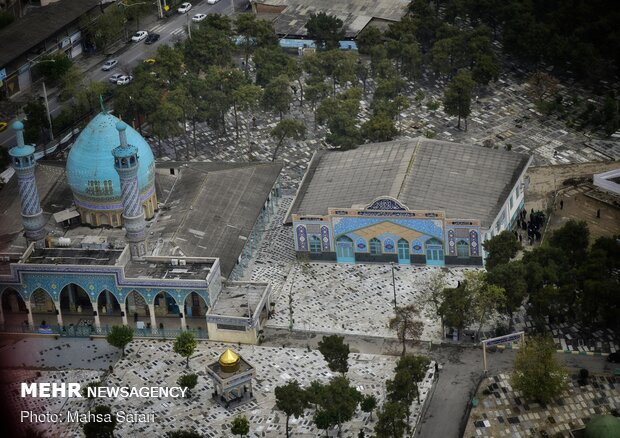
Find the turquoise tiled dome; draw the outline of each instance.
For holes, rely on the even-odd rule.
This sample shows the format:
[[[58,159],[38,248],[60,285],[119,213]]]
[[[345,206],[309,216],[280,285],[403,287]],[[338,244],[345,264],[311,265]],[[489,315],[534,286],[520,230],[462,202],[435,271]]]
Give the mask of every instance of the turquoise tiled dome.
[[[72,191],[77,197],[104,200],[121,197],[120,180],[114,166],[114,158],[111,151],[120,144],[119,135],[116,125],[120,120],[112,115],[102,112],[92,119],[87,126],[83,129],[70,151],[66,164],[67,179]],[[144,192],[152,186],[154,174],[154,157],[149,145],[137,131],[128,125],[126,131],[127,143],[138,148],[139,165],[138,178],[140,192]]]

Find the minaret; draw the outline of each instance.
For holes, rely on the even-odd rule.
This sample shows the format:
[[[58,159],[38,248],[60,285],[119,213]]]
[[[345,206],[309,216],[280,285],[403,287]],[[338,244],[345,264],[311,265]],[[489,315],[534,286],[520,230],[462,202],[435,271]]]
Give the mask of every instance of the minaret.
[[[21,206],[21,214],[26,237],[30,241],[38,241],[44,239],[47,234],[45,228],[46,220],[44,218],[36,185],[35,174],[35,168],[36,162],[34,156],[35,148],[30,145],[25,145],[23,132],[24,126],[22,122],[16,121],[12,126],[16,133],[17,142],[17,146],[10,149],[9,153],[13,167],[17,176]]]
[[[131,257],[135,259],[141,259],[146,253],[146,226],[144,217],[144,213],[140,196],[138,182],[138,170],[139,166],[138,155],[138,147],[127,144],[126,130],[127,126],[124,122],[120,121],[116,124],[116,128],[119,132],[120,145],[112,151],[115,161],[115,168],[119,175],[121,187],[123,210],[123,223],[126,230],[126,237],[130,245]]]

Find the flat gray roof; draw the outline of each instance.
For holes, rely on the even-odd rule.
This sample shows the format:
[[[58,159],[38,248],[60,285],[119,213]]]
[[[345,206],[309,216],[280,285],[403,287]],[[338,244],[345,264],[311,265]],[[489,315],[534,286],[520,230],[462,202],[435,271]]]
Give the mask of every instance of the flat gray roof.
[[[127,278],[163,279],[174,280],[172,279],[183,280],[206,280],[207,277],[213,265],[213,261],[197,262],[188,262],[184,265],[177,264],[173,265],[171,260],[165,261],[149,261],[151,260],[142,261],[130,260],[125,269],[125,274]]]
[[[0,39],[2,46],[0,53],[0,67],[4,67],[12,61],[52,36],[66,26],[79,18],[87,12],[99,6],[101,0],[63,0],[43,7],[39,7],[30,11],[23,17],[18,19],[0,31]]]
[[[406,14],[408,2],[399,0],[270,0],[259,0],[255,3],[260,3],[271,6],[287,6],[276,18],[273,23],[277,34],[281,35],[302,36],[307,36],[305,25],[311,13],[325,12],[342,20],[346,37],[354,38],[373,18],[397,22]],[[259,18],[269,19],[272,13],[264,14],[259,14]]]
[[[37,248],[29,255],[25,262],[29,264],[55,264],[88,265],[115,265],[122,252],[121,250],[91,250],[71,248]]]
[[[158,168],[181,168],[172,187],[172,177],[165,178],[159,173],[156,178],[159,185],[158,196],[161,203],[167,198],[165,210],[161,212],[149,231],[151,241],[156,246],[160,241],[162,250],[153,255],[183,255],[197,257],[219,257],[222,276],[228,277],[235,266],[250,233],[263,208],[278,177],[282,167],[281,163],[188,163],[179,167],[174,163],[162,163]],[[172,189],[172,193],[165,192]]]
[[[267,288],[267,284],[257,283],[224,283],[222,288],[210,312],[211,315],[223,315],[227,316],[251,318],[254,314]],[[250,308],[248,311],[248,305]]]
[[[328,208],[349,208],[354,205],[366,205],[379,196],[391,196],[399,200],[413,210],[442,210],[449,219],[479,219],[483,227],[489,227],[521,174],[529,163],[529,156],[503,150],[496,150],[477,146],[420,138],[362,145],[350,151],[321,150],[314,155],[289,213],[306,215],[327,214]],[[286,221],[291,222],[290,214]]]

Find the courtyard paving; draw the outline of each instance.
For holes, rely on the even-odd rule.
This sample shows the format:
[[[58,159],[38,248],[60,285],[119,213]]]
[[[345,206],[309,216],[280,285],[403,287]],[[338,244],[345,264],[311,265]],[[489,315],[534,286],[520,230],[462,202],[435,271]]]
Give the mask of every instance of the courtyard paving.
[[[510,374],[505,373],[485,379],[481,384],[476,397],[479,401],[479,405],[473,408],[463,438],[497,438],[508,437],[515,438],[539,436],[547,436],[557,438],[570,436],[568,431],[582,428],[591,416],[608,414],[620,408],[620,379],[609,375],[590,376],[588,385],[580,386],[575,375],[570,379],[568,389],[556,400],[545,406],[537,403],[530,403],[510,386]],[[487,396],[482,392],[486,390]]]
[[[235,416],[243,413],[251,423],[250,437],[280,437],[284,435],[285,416],[275,409],[274,388],[292,379],[298,380],[303,387],[313,380],[325,382],[333,376],[319,351],[306,349],[252,346],[230,346],[256,368],[256,377],[253,383],[254,401],[227,411],[210,398],[214,388],[205,371],[206,365],[216,360],[228,345],[217,343],[199,343],[197,353],[190,359],[190,371],[199,374],[198,386],[194,389],[190,398],[178,400],[173,399],[121,398],[105,401],[115,411],[155,413],[155,423],[134,424],[128,423],[119,424],[115,432],[116,437],[145,436],[165,436],[166,432],[182,428],[193,428],[205,437],[220,438],[229,435],[229,425]],[[176,386],[176,379],[186,372],[184,360],[172,351],[172,342],[158,342],[140,340],[132,342],[127,348],[125,357],[118,361],[113,372],[106,377],[106,386]],[[349,369],[347,376],[358,390],[365,394],[374,394],[381,404],[386,397],[385,379],[392,377],[397,357],[352,353],[349,359]],[[82,383],[100,378],[101,374],[93,371],[81,371],[51,372],[43,371],[38,375],[17,376],[15,381],[22,381],[25,377],[46,382],[61,381],[78,381]],[[313,410],[308,410],[303,417],[291,420],[292,437],[315,437],[319,435],[312,421]],[[368,434],[374,427],[374,421],[369,420],[369,415],[359,409],[353,420],[344,425],[344,436],[356,436],[361,429]],[[55,401],[46,408],[51,412],[65,412],[69,409],[86,410],[87,401],[80,399],[50,399]],[[420,384],[422,404],[413,403],[412,424],[416,419],[433,383],[434,363],[430,363],[425,380]],[[58,433],[62,436],[81,437],[79,426],[62,424],[53,430],[47,430],[48,436]],[[12,386],[8,390],[13,396],[17,388]],[[45,405],[37,404],[36,409],[44,409]],[[19,397],[20,408],[25,400]]]

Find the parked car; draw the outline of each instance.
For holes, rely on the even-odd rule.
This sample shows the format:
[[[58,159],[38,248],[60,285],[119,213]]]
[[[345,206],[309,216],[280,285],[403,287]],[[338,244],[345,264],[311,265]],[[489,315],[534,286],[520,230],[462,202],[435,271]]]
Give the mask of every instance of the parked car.
[[[110,70],[118,64],[118,60],[114,59],[108,59],[102,66],[102,70],[104,71],[108,71]]]
[[[115,73],[109,77],[109,81],[113,83],[117,83],[119,79],[123,77],[124,75],[121,73]]]
[[[143,63],[150,65],[152,65],[156,63],[157,62],[156,59],[150,58],[146,59],[145,60],[144,58]]]
[[[8,125],[8,123],[6,122],[0,122],[0,132],[2,132],[7,129]]]
[[[208,16],[205,14],[200,13],[198,14],[197,14],[192,17],[192,21],[195,22],[199,22],[205,19]]]
[[[149,45],[159,40],[160,36],[159,34],[155,33],[149,33],[148,36],[145,41],[145,44]]]
[[[187,13],[192,7],[191,3],[185,2],[186,3],[182,3],[180,7],[178,8],[178,12],[181,14]]]
[[[613,352],[615,353],[610,353],[607,358],[608,361],[614,363],[620,363],[620,352]]]
[[[218,0],[208,0],[207,3],[212,5],[220,1]]]
[[[148,32],[146,31],[138,31],[132,36],[131,40],[134,42],[139,42],[147,38],[148,36]]]
[[[129,75],[122,75],[117,82],[117,85],[126,85],[130,83],[133,79],[133,76]]]

